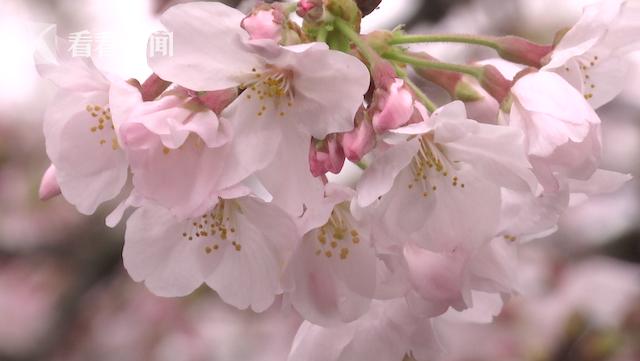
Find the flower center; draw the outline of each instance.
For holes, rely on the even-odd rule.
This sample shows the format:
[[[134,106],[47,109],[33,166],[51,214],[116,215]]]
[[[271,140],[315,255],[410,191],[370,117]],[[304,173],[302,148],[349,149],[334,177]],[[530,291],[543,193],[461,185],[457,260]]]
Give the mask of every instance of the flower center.
[[[352,226],[349,218],[348,211],[344,209],[346,205],[342,204],[335,207],[327,223],[321,227],[316,234],[316,238],[318,246],[315,252],[316,256],[324,256],[331,259],[334,255],[341,260],[346,260],[349,255],[351,247],[359,245],[361,241],[358,230]]]
[[[424,137],[419,140],[420,144],[420,148],[418,152],[414,157],[409,166],[414,177],[406,187],[410,190],[414,190],[421,193],[422,197],[427,198],[431,192],[435,192],[437,188],[429,174],[435,171],[435,173],[448,178],[450,175],[445,163],[447,159],[437,148],[432,142]],[[452,186],[457,187],[464,188],[465,184],[460,182],[459,176],[451,175]]]
[[[276,113],[281,117],[285,116],[288,108],[293,106],[295,97],[295,93],[292,86],[293,72],[289,70],[271,67],[260,73],[256,68],[252,69],[252,77],[248,82],[241,84],[240,87],[246,89],[244,95],[248,100],[257,101],[259,105],[259,109],[256,115],[259,117],[263,116],[267,111],[272,111]]]
[[[593,98],[596,85],[593,80],[590,74],[589,75],[589,70],[597,65],[600,58],[597,55],[590,58],[585,57],[576,59],[576,61],[580,71],[581,78],[583,85],[583,95],[586,100],[589,100]],[[567,73],[571,71],[570,67],[565,67],[565,70]]]
[[[88,114],[92,117],[93,124],[89,129],[91,133],[98,135],[98,143],[102,146],[108,143],[108,138],[110,141],[111,148],[114,152],[119,149],[118,141],[115,132],[110,110],[109,106],[104,106],[88,104],[85,109]]]
[[[190,224],[186,225],[186,229],[181,235],[184,240],[191,241],[197,239],[205,243],[204,251],[207,255],[213,253],[225,246],[231,245],[237,252],[241,251],[242,247],[239,239],[237,235],[236,220],[236,212],[241,211],[240,205],[233,201],[220,199],[214,208],[200,217],[201,218],[192,219]]]

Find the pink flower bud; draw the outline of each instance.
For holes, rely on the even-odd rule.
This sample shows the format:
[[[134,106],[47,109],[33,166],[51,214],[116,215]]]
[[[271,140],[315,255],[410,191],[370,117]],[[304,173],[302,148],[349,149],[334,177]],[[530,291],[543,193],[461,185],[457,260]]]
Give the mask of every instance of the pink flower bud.
[[[373,149],[376,143],[376,136],[370,120],[366,117],[366,113],[362,107],[361,107],[356,115],[356,127],[350,132],[343,134],[341,140],[341,144],[346,158],[353,162],[359,161],[368,153]]]
[[[483,68],[483,74],[480,80],[481,86],[492,96],[501,104],[508,96],[512,86],[513,82],[505,78],[501,72],[494,66],[490,65],[485,65]]]
[[[330,172],[337,174],[341,171],[344,164],[345,158],[344,152],[336,134],[331,134],[324,140],[312,140],[310,147],[309,158],[310,169],[313,176],[318,177]]]
[[[514,36],[505,36],[497,39],[496,41],[499,46],[498,52],[501,57],[506,60],[517,63],[532,66],[538,68],[542,67],[543,60],[553,49],[553,47],[549,45],[542,45],[534,43],[522,38]]]
[[[42,178],[39,190],[39,196],[40,200],[45,201],[55,197],[61,194],[61,191],[58,182],[56,178],[56,170],[54,165],[52,163],[45,172]]]
[[[406,88],[403,80],[396,78],[387,91],[379,89],[377,96],[374,102],[376,111],[373,115],[373,126],[376,132],[380,133],[388,130],[397,128],[407,124],[414,113],[414,97],[410,90]]]
[[[237,98],[238,94],[237,88],[230,88],[228,89],[198,93],[197,97],[200,102],[209,109],[213,111],[214,113],[219,114],[230,104]]]
[[[385,89],[390,87],[397,78],[396,72],[392,65],[388,61],[380,59],[380,60],[374,63],[372,70],[372,78],[374,83],[377,88]]]
[[[322,18],[324,10],[322,0],[302,0],[298,2],[296,11],[297,15],[308,20],[315,21],[319,20]]]
[[[277,15],[275,9],[268,9],[264,10],[257,10],[242,20],[241,26],[249,33],[251,40],[264,39],[270,39],[279,42],[282,36],[283,24],[282,17]]]

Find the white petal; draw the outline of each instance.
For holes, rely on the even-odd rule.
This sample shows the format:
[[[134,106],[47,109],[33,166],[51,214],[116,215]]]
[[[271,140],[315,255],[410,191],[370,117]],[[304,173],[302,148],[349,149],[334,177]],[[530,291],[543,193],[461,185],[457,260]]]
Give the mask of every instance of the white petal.
[[[176,5],[168,9],[161,17],[161,21],[173,35],[174,52],[172,56],[155,56],[149,57],[149,64],[156,74],[166,80],[174,82],[193,90],[206,91],[219,90],[237,86],[242,82],[242,78],[251,73],[252,68],[261,67],[261,60],[245,46],[244,42],[248,40],[248,34],[239,26],[244,16],[240,11],[223,4],[215,2],[195,2]]]

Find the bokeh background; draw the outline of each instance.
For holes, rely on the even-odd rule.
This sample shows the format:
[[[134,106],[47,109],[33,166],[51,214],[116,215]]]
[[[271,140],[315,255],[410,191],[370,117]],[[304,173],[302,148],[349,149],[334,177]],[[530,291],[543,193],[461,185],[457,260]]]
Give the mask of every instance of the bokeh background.
[[[220,302],[214,292],[205,288],[184,299],[159,299],[129,279],[121,263],[123,228],[109,229],[103,224],[109,205],[90,217],[80,215],[60,198],[43,203],[37,199],[40,176],[48,165],[41,126],[43,112],[56,89],[38,77],[31,58],[42,31],[55,24],[59,36],[86,30],[111,34],[111,48],[107,55],[96,58],[99,66],[122,77],[143,79],[151,73],[146,65],[145,51],[148,34],[161,28],[156,16],[176,1],[156,0],[0,0],[0,360],[221,360],[285,360],[300,319],[278,304],[262,315],[238,311]],[[439,322],[441,340],[451,351],[436,361],[640,361],[640,186],[636,179],[614,194],[599,196],[567,213],[555,235],[523,246],[518,276],[522,282],[521,294],[510,301],[493,324],[466,325],[451,320]],[[554,32],[575,22],[584,6],[592,0],[383,0],[379,9],[364,20],[363,31],[405,24],[409,32],[444,32],[498,34],[515,34],[544,42],[552,41]],[[605,168],[640,175],[640,54],[621,97],[599,111],[604,123]],[[495,56],[490,50],[439,43],[423,47],[433,55],[447,60],[465,62]],[[246,11],[253,1],[226,1]]]

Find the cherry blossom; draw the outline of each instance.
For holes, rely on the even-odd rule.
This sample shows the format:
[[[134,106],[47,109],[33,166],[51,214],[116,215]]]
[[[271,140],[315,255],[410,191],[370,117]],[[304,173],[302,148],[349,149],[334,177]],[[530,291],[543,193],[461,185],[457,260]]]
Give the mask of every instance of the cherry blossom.
[[[282,265],[286,262],[296,243],[297,231],[290,217],[279,209],[251,196],[241,196],[240,198],[220,199],[198,217],[181,220],[165,209],[153,204],[145,204],[131,215],[127,223],[123,256],[125,267],[135,281],[144,281],[146,286],[157,295],[174,297],[187,295],[204,283],[216,291],[224,301],[241,309],[250,307],[257,312],[263,311],[271,305],[276,295],[282,293],[281,282]],[[243,193],[236,193],[229,196],[237,196]]]
[[[95,67],[92,61],[86,58],[73,58],[62,50],[54,55],[41,52],[36,54],[37,68],[42,77],[49,79],[60,89],[45,113],[43,126],[45,135],[47,153],[55,168],[55,177],[63,196],[83,214],[92,214],[101,203],[113,199],[119,194],[127,179],[128,164],[117,135],[109,104],[109,94],[111,83],[105,75]]]
[[[594,108],[598,108],[610,101],[622,91],[629,67],[628,54],[640,49],[640,5],[637,1],[619,0],[607,0],[598,2],[585,8],[583,16],[563,37],[549,56],[549,61],[543,69],[557,72],[574,86]]]
[[[329,184],[326,189],[326,197],[323,203],[314,214],[308,216],[303,229],[313,227],[306,233],[293,256],[287,272],[289,287],[287,294],[293,306],[308,320],[316,324],[333,325],[354,320],[366,312],[375,292],[376,280],[376,256],[367,228],[350,214],[349,203],[354,194],[352,190]]]

